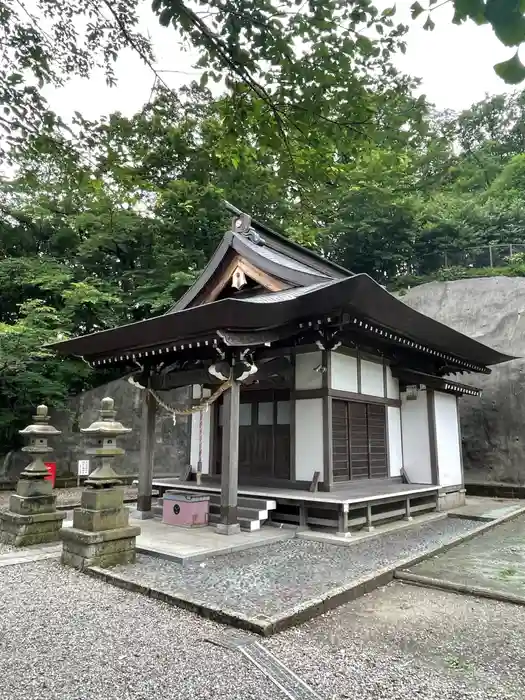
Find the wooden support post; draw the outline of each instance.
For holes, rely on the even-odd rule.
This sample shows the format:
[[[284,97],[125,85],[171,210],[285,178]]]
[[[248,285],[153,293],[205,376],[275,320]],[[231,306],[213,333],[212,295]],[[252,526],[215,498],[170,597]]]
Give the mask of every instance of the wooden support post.
[[[344,503],[340,504],[338,516],[338,525],[337,536],[346,538],[350,536],[350,532],[348,530],[348,503]]]
[[[366,508],[366,530],[371,533],[374,529],[374,528],[372,520],[372,507],[369,503]]]
[[[157,408],[156,400],[150,392],[146,390],[143,395],[142,412],[141,440],[140,445],[140,458],[138,486],[137,511],[133,515],[141,519],[145,519],[153,517],[152,508],[152,486],[155,440],[155,431]]]
[[[410,507],[410,497],[406,497],[405,510],[405,516],[404,520],[408,521],[412,521],[412,519]]]
[[[217,532],[228,535],[237,533],[241,530],[237,517],[238,485],[239,426],[240,390],[240,383],[234,380],[230,389],[224,393],[224,412],[222,440],[221,469],[221,490],[220,521],[217,526]]]

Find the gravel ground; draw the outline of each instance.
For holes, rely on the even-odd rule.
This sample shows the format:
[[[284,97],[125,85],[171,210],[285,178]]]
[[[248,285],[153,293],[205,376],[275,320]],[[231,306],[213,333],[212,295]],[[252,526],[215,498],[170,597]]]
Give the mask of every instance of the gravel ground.
[[[417,556],[479,526],[479,522],[449,518],[401,530],[361,542],[349,547],[295,539],[212,558],[184,566],[148,556],[139,556],[135,565],[115,567],[114,571],[130,580],[155,587],[166,592],[182,594],[190,599],[194,599],[247,616],[282,614],[311,599],[325,594],[337,587],[350,584],[355,580],[410,555]]]
[[[204,638],[223,634],[224,628],[186,612],[113,587],[61,566],[54,560],[0,569],[0,666],[2,673],[0,696],[3,700],[149,700],[153,698],[215,700],[279,700],[282,696],[256,668],[245,662],[238,652],[228,651],[205,642]]]
[[[149,700],[153,698],[209,700],[285,700],[282,694],[239,654],[203,641],[231,636],[231,630],[186,612],[94,580],[51,561],[0,569],[0,666],[2,673],[0,700]],[[324,700],[496,700],[522,700],[525,695],[525,608],[395,583],[298,627],[268,639],[255,638],[312,686]]]
[[[69,506],[74,507],[80,505],[80,498],[83,488],[76,488],[64,489],[57,489],[53,492],[57,495],[57,506]],[[7,509],[9,501],[9,496],[14,492],[8,491],[0,491],[0,510]],[[137,495],[137,488],[130,486],[124,486],[124,499],[136,499]]]
[[[317,691],[326,700],[355,699],[366,700],[522,700],[525,696],[525,609],[512,605],[394,583],[341,607],[330,613],[264,641],[264,645]]]

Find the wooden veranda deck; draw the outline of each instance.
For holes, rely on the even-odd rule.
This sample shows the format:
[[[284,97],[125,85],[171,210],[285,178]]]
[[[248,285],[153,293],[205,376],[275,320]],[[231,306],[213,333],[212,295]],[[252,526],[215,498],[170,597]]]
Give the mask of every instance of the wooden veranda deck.
[[[357,482],[346,488],[342,488],[329,492],[301,490],[288,488],[281,488],[238,485],[238,496],[244,496],[271,499],[278,501],[286,501],[303,502],[315,504],[340,504],[357,505],[370,502],[378,503],[399,498],[404,499],[410,496],[435,494],[439,491],[437,486],[420,484],[405,484],[386,479],[384,480],[369,480]],[[153,479],[153,488],[163,492],[170,489],[193,492],[214,493],[220,493],[220,484],[207,483],[199,486],[194,482],[182,482],[176,478]]]
[[[287,523],[292,525],[336,528],[339,534],[347,534],[350,528],[366,527],[371,530],[375,523],[401,519],[411,519],[414,514],[438,510],[439,487],[433,485],[417,484],[405,484],[388,479],[357,482],[348,487],[329,492],[313,492],[288,488],[281,488],[239,485],[238,497],[265,499],[276,503],[268,516],[273,523]],[[219,494],[221,489],[220,484],[208,483],[200,486],[193,482],[182,482],[175,478],[153,479],[153,488],[162,495],[166,490]]]

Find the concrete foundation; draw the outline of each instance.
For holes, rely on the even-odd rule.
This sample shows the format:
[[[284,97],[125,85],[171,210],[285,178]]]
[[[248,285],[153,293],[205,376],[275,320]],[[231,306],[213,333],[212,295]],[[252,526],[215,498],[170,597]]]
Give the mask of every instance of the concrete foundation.
[[[216,526],[216,533],[223,535],[233,535],[238,534],[241,532],[239,523],[224,524],[226,523],[218,523]]]
[[[437,511],[443,511],[460,507],[465,505],[465,489],[463,488],[457,490],[448,492],[440,492],[438,495],[438,504]]]

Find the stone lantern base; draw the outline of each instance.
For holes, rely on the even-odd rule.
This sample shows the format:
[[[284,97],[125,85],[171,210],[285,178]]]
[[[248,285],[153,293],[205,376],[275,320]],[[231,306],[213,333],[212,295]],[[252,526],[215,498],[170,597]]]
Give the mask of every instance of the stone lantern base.
[[[8,511],[0,511],[0,543],[18,547],[55,542],[59,540],[59,535],[65,513],[56,511],[55,507],[56,497],[52,492],[51,481],[36,481],[21,479],[18,484],[17,493],[10,496]]]
[[[80,508],[74,510],[73,527],[63,529],[60,534],[63,544],[61,563],[81,570],[91,566],[107,567],[119,564],[133,563],[136,557],[135,546],[136,537],[140,534],[140,527],[128,525],[129,512],[123,503],[124,492],[122,487],[87,489],[82,493]]]

